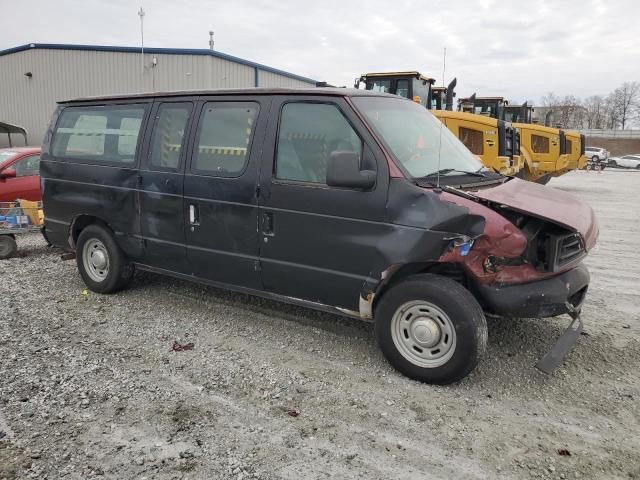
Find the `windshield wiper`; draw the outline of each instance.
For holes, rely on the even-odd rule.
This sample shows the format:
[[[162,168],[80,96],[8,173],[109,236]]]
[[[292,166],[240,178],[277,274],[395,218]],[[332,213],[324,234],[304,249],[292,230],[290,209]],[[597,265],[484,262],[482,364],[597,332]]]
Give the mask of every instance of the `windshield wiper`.
[[[474,172],[461,170],[450,168],[445,168],[440,170],[426,175],[418,178],[422,178],[433,177],[438,175],[445,175],[452,172],[470,175],[483,178],[486,178],[486,175],[479,170]]]

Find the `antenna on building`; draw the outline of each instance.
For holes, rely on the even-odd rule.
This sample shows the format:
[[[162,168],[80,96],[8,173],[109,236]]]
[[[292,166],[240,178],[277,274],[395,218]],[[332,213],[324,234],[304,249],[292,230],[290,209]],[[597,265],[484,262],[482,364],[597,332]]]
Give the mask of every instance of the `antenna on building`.
[[[142,7],[141,6],[138,12],[138,16],[140,17],[141,40],[141,73],[144,74],[144,38],[143,21],[145,14],[145,13]]]
[[[209,38],[210,36],[209,42],[209,46],[211,51],[215,50],[214,49],[214,31],[209,31]]]

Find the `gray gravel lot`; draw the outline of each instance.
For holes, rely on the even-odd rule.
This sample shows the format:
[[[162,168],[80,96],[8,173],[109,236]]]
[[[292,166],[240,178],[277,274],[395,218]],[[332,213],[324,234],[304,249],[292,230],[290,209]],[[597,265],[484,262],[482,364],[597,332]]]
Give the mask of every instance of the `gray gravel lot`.
[[[489,351],[475,372],[457,385],[438,387],[413,382],[395,372],[379,353],[369,324],[149,274],[137,274],[129,290],[108,297],[84,291],[74,262],[65,262],[36,235],[20,238],[21,257],[0,262],[0,479],[29,478],[199,479],[352,478],[383,479],[640,478],[640,210],[637,205],[640,173],[608,170],[601,174],[574,172],[549,183],[587,200],[595,209],[601,225],[600,243],[587,259],[593,283],[584,309],[585,332],[563,366],[549,377],[531,367],[569,323],[569,319],[489,319]],[[175,352],[170,348],[174,341],[195,343],[193,350]]]

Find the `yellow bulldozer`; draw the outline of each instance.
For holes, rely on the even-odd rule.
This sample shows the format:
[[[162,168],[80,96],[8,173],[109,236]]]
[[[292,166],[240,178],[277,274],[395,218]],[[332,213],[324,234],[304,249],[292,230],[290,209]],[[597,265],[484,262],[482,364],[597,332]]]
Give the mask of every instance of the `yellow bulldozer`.
[[[502,97],[478,97],[474,94],[470,97],[458,100],[458,110],[465,112],[490,117],[495,119],[509,121],[520,133],[520,154],[524,163],[517,175],[522,178],[540,183],[546,183],[553,177],[559,176],[575,169],[584,167],[587,159],[584,155],[585,137],[578,132],[565,130],[535,123],[533,116],[534,108],[526,103],[519,105],[510,104]]]
[[[356,81],[355,87],[360,88],[361,83],[368,90],[390,93],[414,100],[427,108],[450,130],[461,140],[470,151],[480,158],[484,165],[506,175],[516,175],[523,164],[520,154],[518,131],[508,122],[501,119],[464,112],[453,111],[454,88],[457,82],[455,78],[447,87],[441,86],[436,87],[434,79],[423,75],[416,71],[406,72],[383,72],[362,74]]]

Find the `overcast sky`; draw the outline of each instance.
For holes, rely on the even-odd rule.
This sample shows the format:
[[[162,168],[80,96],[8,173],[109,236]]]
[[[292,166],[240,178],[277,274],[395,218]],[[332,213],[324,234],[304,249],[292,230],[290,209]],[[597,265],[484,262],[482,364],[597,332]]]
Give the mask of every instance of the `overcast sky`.
[[[442,81],[442,49],[447,48],[445,81],[458,77],[458,95],[501,95],[517,101],[528,99],[537,100],[551,90],[558,95],[573,94],[580,97],[596,94],[606,94],[625,81],[640,80],[640,2],[633,0],[496,1],[492,0],[437,1],[385,0],[350,1],[238,0],[216,1],[194,0],[0,0],[1,35],[0,50],[27,43],[71,43],[140,46],[138,7],[142,5],[146,13],[144,24],[145,46],[161,47],[208,48],[208,30],[215,30],[215,48],[220,51],[337,85],[352,85],[355,78],[366,71],[416,70]]]

